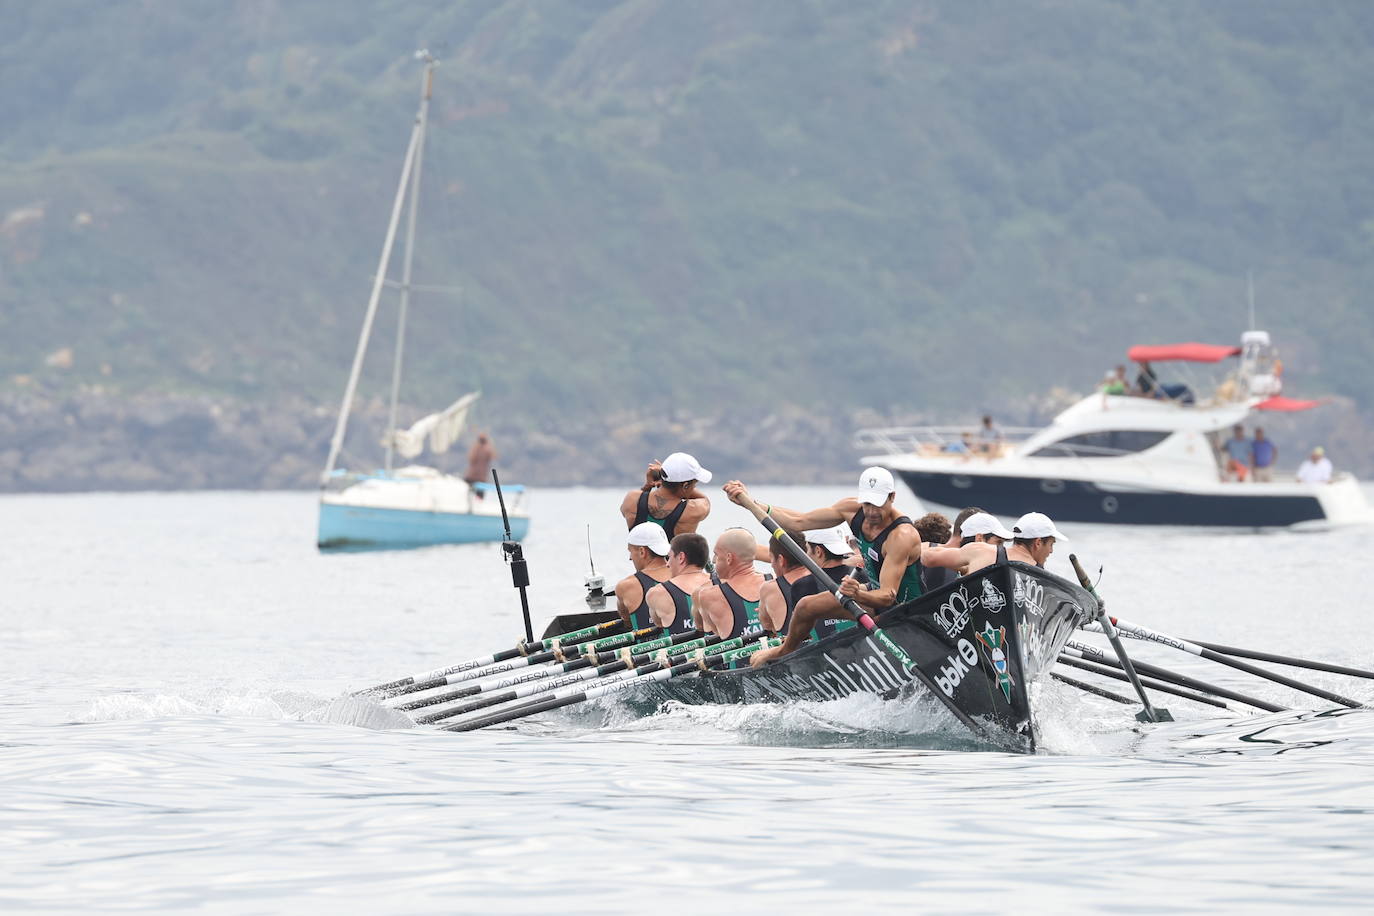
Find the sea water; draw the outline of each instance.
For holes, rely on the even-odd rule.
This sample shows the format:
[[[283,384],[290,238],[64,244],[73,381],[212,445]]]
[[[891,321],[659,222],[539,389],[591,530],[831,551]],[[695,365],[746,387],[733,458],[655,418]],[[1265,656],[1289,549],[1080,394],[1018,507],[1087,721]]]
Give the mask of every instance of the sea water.
[[[643,718],[608,700],[463,735],[440,731],[347,692],[512,645],[523,633],[519,602],[497,544],[322,556],[313,546],[314,498],[308,492],[3,496],[0,508],[0,911],[388,912],[618,911],[707,907],[758,912],[869,908],[964,913],[1093,908],[1120,911],[1366,909],[1374,885],[1374,710],[1349,710],[1156,645],[1127,642],[1134,655],[1292,708],[1284,713],[1231,712],[1157,694],[1176,722],[1141,726],[1128,708],[1046,679],[1034,687],[1042,749],[1032,757],[972,749],[961,727],[930,702],[884,703],[868,697],[784,706],[680,707]],[[1254,533],[1063,525],[1115,615],[1178,635],[1374,668],[1367,585],[1369,529]],[[616,490],[536,490],[528,555],[536,632],[554,613],[579,611],[589,557],[609,582],[628,572]],[[781,505],[817,506],[845,495],[845,488],[758,487],[758,496]],[[1374,682],[1285,669],[1299,678],[1374,703]],[[704,533],[753,522],[719,496]],[[1067,672],[1127,694],[1125,685]],[[1049,566],[1067,573],[1063,544]]]

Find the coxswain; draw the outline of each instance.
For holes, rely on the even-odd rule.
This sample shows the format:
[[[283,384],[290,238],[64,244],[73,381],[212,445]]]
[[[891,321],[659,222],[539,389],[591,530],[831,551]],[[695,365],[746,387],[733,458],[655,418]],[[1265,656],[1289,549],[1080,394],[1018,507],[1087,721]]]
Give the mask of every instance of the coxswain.
[[[705,571],[709,547],[705,538],[698,534],[678,534],[671,540],[668,561],[670,577],[660,584],[650,588],[647,595],[652,623],[674,634],[685,632],[693,628],[692,597],[702,586],[710,584],[711,578]]]
[[[1031,512],[1020,517],[1012,528],[1013,541],[1011,546],[1006,549],[1008,559],[1043,567],[1052,552],[1057,540],[1068,540],[1055,526],[1049,517],[1040,512]]]
[[[854,600],[873,616],[895,605],[910,601],[922,594],[920,575],[921,540],[910,518],[894,507],[896,484],[889,470],[872,466],[861,473],[856,496],[842,499],[831,506],[804,512],[773,506],[762,507],[779,525],[806,530],[829,527],[848,522],[871,581],[868,589],[849,577],[839,584],[841,594]],[[761,652],[769,654],[755,664],[796,650],[819,619],[855,619],[831,594],[797,607],[792,625],[783,646]],[[760,508],[740,481],[732,481],[723,488],[731,500],[752,512]]]
[[[810,576],[809,570],[777,539],[772,538],[767,547],[769,562],[775,577],[764,583],[760,591],[760,603],[759,612],[760,622],[767,631],[786,635],[797,598],[793,591],[795,582]],[[802,544],[803,534],[793,531],[784,531],[795,543]]]
[[[962,521],[960,528],[961,536],[958,546],[928,547],[922,551],[921,563],[928,568],[939,568],[952,571],[958,576],[967,575],[998,561],[997,546],[1013,538],[1013,533],[1009,531],[991,514],[978,511]]]
[[[694,598],[693,606],[700,619],[699,628],[728,640],[739,636],[747,628],[758,624],[762,588],[766,580],[755,568],[756,540],[743,528],[731,528],[722,533],[716,541],[712,559],[719,584],[710,584],[702,587]]]
[[[670,541],[678,534],[693,533],[710,512],[710,500],[695,487],[697,483],[709,483],[712,478],[711,472],[705,469],[689,454],[678,452],[670,455],[661,462],[651,462],[646,471],[645,484],[639,489],[629,491],[622,500],[621,511],[629,529],[647,521],[662,527]]]
[[[807,552],[831,581],[837,584],[851,577],[861,585],[867,585],[869,581],[862,559],[853,551],[846,536],[847,525],[807,531],[804,534]],[[805,603],[808,608],[819,601],[829,598],[833,601],[829,588],[811,573],[794,584],[792,588],[793,606],[792,618],[796,616],[796,609]],[[813,625],[810,635],[818,640],[857,625],[852,619],[823,618]]]
[[[647,591],[670,577],[668,561],[670,545],[662,527],[645,521],[630,530],[627,540],[629,556],[635,571],[617,583],[614,590],[617,600],[617,610],[622,620],[632,629],[641,629],[652,626],[647,599]]]

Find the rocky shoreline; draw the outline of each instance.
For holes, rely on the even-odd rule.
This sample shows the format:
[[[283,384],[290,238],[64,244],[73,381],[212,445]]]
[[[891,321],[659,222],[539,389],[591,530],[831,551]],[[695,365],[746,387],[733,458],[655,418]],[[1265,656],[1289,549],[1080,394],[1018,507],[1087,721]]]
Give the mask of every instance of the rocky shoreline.
[[[126,396],[92,387],[72,392],[0,390],[0,492],[125,491],[207,489],[306,489],[315,487],[327,452],[337,407],[291,397],[256,405],[225,397],[149,393]],[[842,417],[790,407],[770,414],[730,410],[715,415],[621,411],[595,418],[573,418],[537,425],[494,419],[487,425],[502,456],[498,464],[506,478],[540,486],[618,486],[634,484],[648,460],[678,449],[688,451],[718,473],[761,481],[803,484],[844,482],[856,469],[859,455],[852,445],[854,431],[865,426],[931,423],[932,418],[861,411]],[[1295,465],[1313,444],[1323,443],[1338,465],[1366,479],[1374,476],[1374,417],[1347,401],[1338,401],[1306,416],[1266,418],[1264,425],[1280,445],[1280,466]],[[366,445],[379,440],[386,405],[375,399],[360,404],[352,420],[349,443],[374,464],[381,452]],[[1045,422],[1065,396],[1022,405],[1003,422]],[[435,462],[443,469],[462,471],[464,438],[458,449]],[[402,422],[414,421],[420,411],[406,408]]]

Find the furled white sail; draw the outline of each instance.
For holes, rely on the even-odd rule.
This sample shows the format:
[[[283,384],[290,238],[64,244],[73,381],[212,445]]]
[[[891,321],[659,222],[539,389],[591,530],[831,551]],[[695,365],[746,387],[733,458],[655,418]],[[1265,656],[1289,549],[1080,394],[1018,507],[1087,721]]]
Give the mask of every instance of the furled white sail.
[[[405,459],[415,458],[424,450],[427,438],[431,453],[437,454],[446,452],[460,436],[464,428],[471,405],[479,398],[481,392],[473,392],[463,396],[442,411],[428,415],[415,423],[407,430],[395,429],[382,438],[382,445],[391,447]]]

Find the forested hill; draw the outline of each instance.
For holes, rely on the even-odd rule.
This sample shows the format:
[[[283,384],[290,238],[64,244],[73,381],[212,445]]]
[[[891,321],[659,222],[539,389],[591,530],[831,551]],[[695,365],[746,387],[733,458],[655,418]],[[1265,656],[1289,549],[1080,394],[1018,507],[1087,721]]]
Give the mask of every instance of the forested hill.
[[[665,408],[705,416],[792,405],[838,414],[858,408],[937,414],[1011,405],[1056,386],[1085,391],[1133,342],[1234,341],[1247,322],[1246,271],[1254,271],[1258,318],[1283,347],[1290,394],[1342,394],[1364,402],[1374,322],[1374,3],[1282,2],[750,0],[380,0],[370,3],[323,0],[0,0],[0,386],[229,396],[247,404],[290,398],[331,405],[343,385],[419,93],[418,46],[441,56],[424,180],[416,282],[439,288],[415,302],[406,400],[431,407],[480,386],[486,413],[563,424]],[[389,310],[374,341],[365,394],[383,390],[391,345]]]

